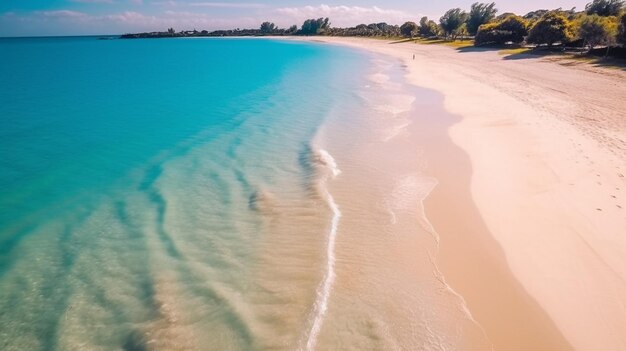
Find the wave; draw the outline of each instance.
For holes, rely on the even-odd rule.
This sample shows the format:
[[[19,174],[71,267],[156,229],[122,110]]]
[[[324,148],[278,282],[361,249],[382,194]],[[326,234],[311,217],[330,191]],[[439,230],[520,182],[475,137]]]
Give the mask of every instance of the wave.
[[[332,212],[331,226],[328,234],[326,270],[325,276],[317,290],[317,295],[316,300],[313,306],[311,327],[306,336],[306,344],[300,349],[305,350],[314,350],[319,333],[323,324],[328,307],[328,303],[333,284],[336,276],[334,267],[336,259],[335,254],[335,247],[339,222],[341,217],[341,212],[333,197],[324,185],[322,192],[328,206]],[[324,167],[331,173],[322,178],[322,183],[327,184],[329,178],[334,178],[341,173],[334,158],[325,150],[320,149],[312,155],[315,163]]]

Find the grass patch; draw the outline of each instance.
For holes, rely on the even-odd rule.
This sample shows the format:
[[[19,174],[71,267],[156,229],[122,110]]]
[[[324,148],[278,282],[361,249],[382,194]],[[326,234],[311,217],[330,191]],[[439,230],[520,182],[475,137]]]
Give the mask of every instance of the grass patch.
[[[403,43],[416,41],[418,39],[412,38],[397,38],[390,44],[394,44]],[[394,38],[388,38],[391,40]]]
[[[499,51],[498,54],[504,56],[514,55],[525,54],[529,54],[533,53],[533,49],[531,48],[519,47],[521,48],[516,48],[504,49]]]
[[[433,45],[433,44],[444,45],[451,47],[458,48],[463,48],[473,46],[474,44],[473,40],[459,40],[451,41],[440,39],[417,39],[416,42],[420,44]]]

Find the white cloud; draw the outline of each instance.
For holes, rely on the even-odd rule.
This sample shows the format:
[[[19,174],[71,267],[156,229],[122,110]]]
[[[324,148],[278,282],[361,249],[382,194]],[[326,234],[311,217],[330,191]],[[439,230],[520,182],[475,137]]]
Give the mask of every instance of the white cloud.
[[[250,17],[222,18],[207,13],[187,11],[164,11],[154,15],[131,11],[102,15],[95,15],[69,10],[57,10],[53,11],[40,11],[27,14],[4,13],[0,15],[3,24],[0,28],[0,35],[43,35],[94,34],[116,34],[151,31],[163,31],[171,27],[177,30],[208,30],[242,28],[257,28],[261,23],[258,18]]]
[[[300,23],[306,19],[310,18],[329,17],[333,26],[352,26],[363,23],[367,24],[372,23],[386,22],[392,24],[400,24],[410,20],[414,21],[420,17],[403,11],[390,9],[385,9],[375,6],[371,7],[349,6],[342,5],[338,6],[331,6],[323,4],[318,6],[290,7],[279,8],[274,11],[280,15],[284,22],[287,18],[296,23]]]
[[[80,19],[80,20],[90,17],[85,13],[76,11],[66,10],[56,10],[54,11],[45,11],[35,12],[35,15],[41,16],[45,18],[70,19]]]
[[[254,3],[235,3],[213,2],[193,2],[188,4],[189,6],[194,7],[203,7],[226,8],[233,8],[252,9],[265,8],[268,6],[264,4]]]
[[[283,28],[293,24],[301,25],[304,20],[310,18],[329,17],[333,26],[352,26],[362,23],[386,22],[392,24],[401,24],[408,20],[416,21],[420,17],[403,11],[378,7],[342,6],[331,6],[327,5],[277,8],[264,7],[260,4],[250,3],[231,4],[223,2],[195,2],[195,6],[174,0],[150,1],[150,4],[165,6],[159,12],[152,13],[128,11],[101,15],[91,14],[65,9],[50,11],[41,11],[21,14],[7,13],[0,15],[0,35],[41,35],[92,34],[119,34],[124,33],[165,30],[170,27],[180,30],[196,29],[201,30],[208,30],[242,28],[258,28],[263,21],[271,21]],[[216,16],[212,9],[221,7],[230,8],[242,8],[238,15]],[[120,3],[136,0],[111,0]],[[244,6],[252,11],[243,11]]]

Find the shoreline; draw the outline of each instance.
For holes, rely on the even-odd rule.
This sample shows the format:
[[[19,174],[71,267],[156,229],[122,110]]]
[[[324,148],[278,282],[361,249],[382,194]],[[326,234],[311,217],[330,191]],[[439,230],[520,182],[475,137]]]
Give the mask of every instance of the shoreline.
[[[626,184],[624,179],[626,139],[624,116],[625,103],[614,97],[626,96],[626,89],[619,86],[626,73],[588,66],[569,67],[538,58],[527,59],[524,63],[505,61],[494,52],[459,53],[450,48],[410,44],[390,44],[386,41],[345,38],[316,38],[316,42],[351,46],[403,60],[409,83],[443,93],[445,110],[458,117],[456,121],[436,121],[417,122],[424,128],[423,137],[433,161],[428,170],[440,183],[425,201],[427,215],[442,240],[437,260],[445,278],[464,299],[496,349],[520,350],[617,349],[626,347],[626,265],[621,254],[626,252],[626,238],[619,235],[619,228],[626,228],[625,204],[620,203]],[[601,89],[607,86],[617,89],[611,95]],[[580,90],[581,82],[589,85],[590,89]]]

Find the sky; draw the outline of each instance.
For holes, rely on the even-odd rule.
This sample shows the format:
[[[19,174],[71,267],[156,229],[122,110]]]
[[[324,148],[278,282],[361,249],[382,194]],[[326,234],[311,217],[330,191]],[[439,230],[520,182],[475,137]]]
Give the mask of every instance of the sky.
[[[301,25],[306,18],[330,17],[332,26],[352,26],[362,23],[386,22],[390,24],[401,24],[407,21],[418,21],[423,16],[438,20],[447,9],[459,7],[467,10],[475,0],[345,0],[317,2],[313,0],[220,0],[216,1],[198,0],[0,0],[0,37],[13,36],[92,35],[103,34],[118,34],[147,31],[163,31],[172,26],[176,30],[208,30],[242,28],[258,28],[263,21],[272,21],[282,28],[295,24]],[[585,4],[592,0],[524,0],[501,0],[496,2],[499,13],[510,12],[521,14],[538,9],[573,8],[584,9]]]

